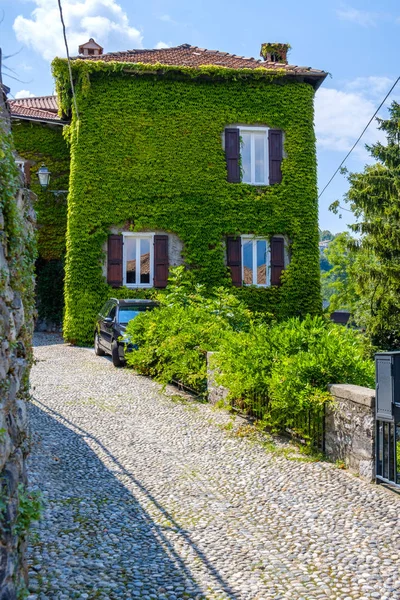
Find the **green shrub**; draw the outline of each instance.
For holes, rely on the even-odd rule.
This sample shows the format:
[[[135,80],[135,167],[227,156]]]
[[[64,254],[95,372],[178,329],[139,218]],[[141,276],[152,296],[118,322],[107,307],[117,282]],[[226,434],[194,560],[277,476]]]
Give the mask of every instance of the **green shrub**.
[[[207,297],[204,287],[194,283],[192,274],[180,267],[174,270],[169,287],[158,297],[161,307],[139,316],[128,324],[127,337],[139,346],[138,350],[126,355],[128,364],[143,374],[152,376],[164,383],[178,381],[199,393],[206,392],[206,351],[217,351],[213,358],[213,364],[218,370],[217,382],[229,389],[228,400],[238,407],[250,411],[276,430],[292,429],[307,437],[305,423],[311,419],[321,419],[321,408],[329,399],[328,383],[346,383],[374,387],[374,366],[364,336],[359,332],[336,325],[321,317],[292,318],[282,322],[271,321],[271,315],[252,313],[236,297],[220,287]]]
[[[177,381],[199,393],[206,391],[206,352],[218,349],[222,337],[228,331],[239,331],[250,326],[250,313],[236,297],[222,288],[217,289],[211,297],[204,295],[204,287],[194,283],[192,273],[184,271],[183,267],[179,267],[172,272],[170,285],[166,292],[159,295],[160,307],[137,317],[128,324],[126,335],[140,347],[137,351],[127,354],[127,364],[141,373],[152,376],[163,383]]]
[[[28,534],[31,523],[39,520],[42,514],[43,508],[41,492],[39,491],[28,491],[23,483],[18,484],[18,505],[14,529],[14,533],[19,536],[24,537]]]
[[[214,359],[221,372],[218,381],[230,389],[229,398],[251,408],[256,400],[263,399],[263,417],[268,424],[278,429],[294,426],[300,415],[317,408],[329,400],[330,396],[327,390],[328,383],[346,383],[374,387],[374,364],[368,357],[368,349],[361,333],[331,323],[320,317],[308,316],[302,321],[296,317],[270,326],[263,324],[253,324],[248,332],[242,332],[234,335],[227,333],[221,341],[218,355]]]

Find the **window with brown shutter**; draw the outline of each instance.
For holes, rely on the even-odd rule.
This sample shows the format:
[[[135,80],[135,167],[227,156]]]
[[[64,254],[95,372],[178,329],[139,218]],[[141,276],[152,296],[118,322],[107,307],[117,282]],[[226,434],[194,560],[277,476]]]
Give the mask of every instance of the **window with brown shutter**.
[[[107,272],[107,283],[113,287],[121,287],[123,283],[123,237],[120,235],[108,235],[108,240]]]
[[[282,177],[281,166],[283,155],[283,131],[275,129],[270,129],[268,136],[269,158],[269,184],[271,185],[282,182]]]
[[[280,237],[273,237],[271,241],[271,285],[277,286],[281,286],[281,276],[285,266],[284,247],[284,239]]]
[[[282,181],[281,165],[283,157],[283,131],[276,129],[269,129],[264,126],[248,126],[243,125],[235,127],[229,127],[225,129],[225,151],[227,166],[227,181],[234,183],[240,182],[255,185],[273,185]]]
[[[240,236],[235,237],[229,236],[227,239],[227,264],[231,272],[232,282],[234,286],[238,287],[242,287],[242,277],[241,254],[241,240]]]
[[[154,287],[160,288],[164,288],[167,286],[169,269],[168,250],[168,235],[154,235]]]
[[[240,183],[240,142],[239,129],[235,128],[227,128],[225,131],[225,151],[227,167],[227,181],[233,183]]]
[[[241,280],[244,286],[250,285],[261,287],[277,286],[281,285],[281,275],[285,267],[285,242],[283,238],[277,236],[272,238],[271,243],[265,238],[256,236],[251,234],[245,234],[240,237],[240,263],[237,259],[238,246],[232,248],[231,250],[228,244],[228,255],[233,255],[233,268],[238,270],[233,274],[238,280],[238,271],[241,275]],[[236,238],[231,239],[236,242]]]

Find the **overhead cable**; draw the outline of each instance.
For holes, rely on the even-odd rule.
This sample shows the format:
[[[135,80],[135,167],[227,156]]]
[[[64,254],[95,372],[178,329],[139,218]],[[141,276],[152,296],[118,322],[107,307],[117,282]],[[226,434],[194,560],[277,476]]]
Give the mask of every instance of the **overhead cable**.
[[[70,82],[76,115],[77,120],[79,120],[79,116],[76,98],[73,80],[71,64],[66,34],[66,30],[62,11],[61,0],[58,0],[59,11],[60,13],[60,17],[63,29],[63,33],[66,51],[68,64],[69,74],[70,78]]]
[[[398,77],[383,100],[370,119],[360,135],[354,144],[340,164],[318,196],[318,200],[330,184],[338,172],[339,172],[343,165],[356,147],[366,131],[373,120],[390,95],[397,84],[400,80],[400,77]]]

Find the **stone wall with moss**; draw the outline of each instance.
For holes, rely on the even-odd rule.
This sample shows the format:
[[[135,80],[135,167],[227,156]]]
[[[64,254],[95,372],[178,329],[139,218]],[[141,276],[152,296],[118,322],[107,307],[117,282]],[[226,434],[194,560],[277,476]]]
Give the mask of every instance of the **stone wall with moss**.
[[[31,192],[23,188],[22,177],[13,157],[13,146],[3,94],[0,86],[0,598],[10,600],[24,597],[26,574],[24,559],[26,536],[24,509],[29,505],[29,496],[26,490],[27,480],[25,462],[28,450],[27,424],[25,403],[29,395],[29,373],[32,360],[32,341],[34,298],[34,262],[36,255],[34,227],[35,216],[31,204]]]

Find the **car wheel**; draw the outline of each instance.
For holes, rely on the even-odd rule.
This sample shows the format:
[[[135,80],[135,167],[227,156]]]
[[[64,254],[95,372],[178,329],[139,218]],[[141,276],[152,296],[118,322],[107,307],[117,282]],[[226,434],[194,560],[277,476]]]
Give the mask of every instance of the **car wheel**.
[[[97,356],[104,356],[105,354],[105,352],[100,348],[99,341],[99,336],[97,332],[96,331],[94,338],[94,351]]]
[[[120,359],[118,345],[116,341],[112,341],[112,361],[114,366],[116,367],[120,367],[124,366],[125,362]]]

